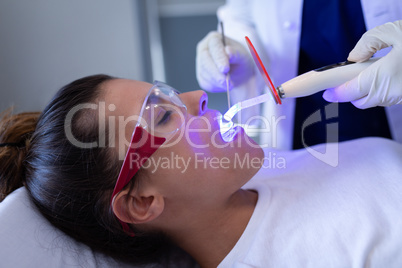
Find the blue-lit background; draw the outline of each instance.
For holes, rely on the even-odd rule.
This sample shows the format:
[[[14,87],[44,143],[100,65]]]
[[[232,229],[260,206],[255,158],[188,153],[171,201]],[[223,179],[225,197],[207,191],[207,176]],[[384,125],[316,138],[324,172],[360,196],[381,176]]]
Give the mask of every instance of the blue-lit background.
[[[225,0],[121,0],[117,1],[101,0],[70,0],[20,0],[16,1],[6,0],[0,2],[0,34],[1,38],[0,55],[0,111],[14,105],[18,111],[41,110],[60,87],[78,78],[95,73],[106,73],[114,76],[151,82],[155,79],[164,81],[181,91],[186,91],[199,89],[195,76],[195,57],[196,45],[209,31],[217,29],[216,10]],[[223,112],[226,108],[226,94],[213,94],[209,99],[209,106]]]

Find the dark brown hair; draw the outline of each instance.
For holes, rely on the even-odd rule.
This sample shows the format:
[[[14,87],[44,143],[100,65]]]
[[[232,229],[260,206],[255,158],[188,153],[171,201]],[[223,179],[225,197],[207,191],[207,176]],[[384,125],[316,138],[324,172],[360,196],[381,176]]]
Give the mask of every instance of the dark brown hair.
[[[135,237],[131,237],[124,232],[110,208],[110,199],[121,165],[116,150],[105,146],[101,147],[85,148],[77,147],[67,139],[65,128],[66,117],[73,108],[86,103],[95,103],[102,94],[102,86],[105,82],[115,78],[105,75],[95,75],[76,80],[62,88],[38,117],[38,113],[26,113],[15,115],[8,114],[3,117],[1,127],[0,143],[18,143],[24,146],[8,146],[0,147],[0,162],[1,168],[0,187],[2,199],[13,190],[23,185],[27,188],[33,201],[42,213],[50,222],[69,235],[95,249],[118,258],[137,263],[155,262],[171,246],[167,239],[161,234],[145,233],[135,230]],[[74,136],[78,141],[87,143],[99,140],[97,111],[90,109],[82,109],[73,116],[70,127]]]
[[[29,139],[34,131],[36,126],[37,121],[40,114],[39,112],[26,113],[22,113],[14,115],[12,113],[11,108],[0,114],[0,142],[3,146],[0,149],[0,202],[10,193],[23,185],[25,174],[25,170],[23,166],[23,161],[29,146]]]

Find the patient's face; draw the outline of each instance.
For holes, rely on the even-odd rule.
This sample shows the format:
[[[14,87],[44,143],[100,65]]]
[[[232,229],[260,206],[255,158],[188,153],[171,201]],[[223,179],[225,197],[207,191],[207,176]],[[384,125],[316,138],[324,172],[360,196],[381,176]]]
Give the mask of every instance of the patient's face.
[[[144,165],[139,175],[144,178],[142,183],[149,183],[159,188],[160,192],[173,199],[181,200],[185,202],[198,202],[207,198],[211,200],[215,197],[219,198],[224,193],[229,194],[236,191],[256,173],[261,165],[258,161],[263,158],[262,149],[240,129],[232,142],[227,143],[221,137],[218,119],[220,115],[219,111],[207,109],[207,97],[204,91],[194,91],[180,94],[180,97],[187,107],[187,113],[184,125],[167,144],[159,148]],[[105,83],[105,107],[116,107],[113,111],[106,109],[106,113],[109,118],[125,118],[139,114],[145,97],[152,85],[145,82],[121,79],[116,79]],[[126,142],[130,140],[136,122],[129,122],[124,127],[116,125],[116,143],[121,143],[121,136],[125,137]]]

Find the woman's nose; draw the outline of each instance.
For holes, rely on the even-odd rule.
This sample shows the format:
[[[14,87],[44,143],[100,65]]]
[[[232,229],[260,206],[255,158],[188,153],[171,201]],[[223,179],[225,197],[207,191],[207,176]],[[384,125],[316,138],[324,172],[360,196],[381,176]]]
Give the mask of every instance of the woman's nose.
[[[193,91],[180,94],[180,97],[183,101],[187,107],[188,112],[191,114],[196,116],[203,115],[207,109],[208,99],[207,93],[201,90],[196,90],[198,91]]]

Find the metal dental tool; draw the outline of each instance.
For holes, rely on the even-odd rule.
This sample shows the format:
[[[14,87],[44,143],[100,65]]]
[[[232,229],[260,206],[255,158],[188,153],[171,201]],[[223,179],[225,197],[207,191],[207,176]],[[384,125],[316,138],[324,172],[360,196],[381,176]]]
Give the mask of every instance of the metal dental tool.
[[[227,97],[228,105],[228,109],[230,109],[231,105],[230,100],[229,87],[229,83],[230,77],[228,72],[226,75],[226,81]],[[222,37],[222,41],[225,48],[226,46],[226,42],[224,33],[223,22],[220,22],[221,31]]]

